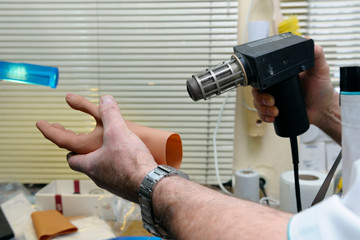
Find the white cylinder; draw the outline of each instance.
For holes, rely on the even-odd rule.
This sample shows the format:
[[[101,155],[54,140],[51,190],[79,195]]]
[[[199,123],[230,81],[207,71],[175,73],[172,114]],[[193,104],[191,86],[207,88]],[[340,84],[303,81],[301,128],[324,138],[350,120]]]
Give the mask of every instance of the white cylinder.
[[[269,22],[265,21],[250,21],[248,24],[248,42],[257,40],[262,39],[268,37],[269,33],[269,29],[270,25]]]
[[[350,188],[355,182],[356,176],[352,174],[353,165],[356,160],[360,159],[360,149],[358,145],[360,138],[360,129],[359,124],[360,110],[360,95],[352,94],[349,95],[341,94],[341,110],[342,132],[342,161],[343,193],[344,195],[348,192]]]
[[[299,179],[301,198],[302,209],[310,208],[314,199],[326,177],[326,174],[314,171],[301,170],[299,173]],[[292,213],[296,213],[297,211],[296,201],[294,179],[294,175],[293,171],[289,171],[282,173],[280,180],[280,209],[284,211]],[[333,193],[333,182],[332,182],[327,193],[327,196]]]
[[[236,197],[256,202],[260,201],[259,200],[259,175],[256,171],[249,169],[243,169],[235,172],[235,180],[234,193]]]

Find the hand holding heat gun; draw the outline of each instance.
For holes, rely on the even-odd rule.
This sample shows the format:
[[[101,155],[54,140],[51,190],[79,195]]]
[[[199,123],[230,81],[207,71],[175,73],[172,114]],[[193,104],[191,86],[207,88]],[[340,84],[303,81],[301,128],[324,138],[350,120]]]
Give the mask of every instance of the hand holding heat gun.
[[[226,61],[221,64],[194,75],[187,82],[187,89],[190,96],[194,101],[201,99],[206,99],[223,93],[238,86],[245,86],[250,85],[273,95],[275,99],[275,104],[279,110],[279,114],[274,123],[276,134],[282,137],[292,137],[297,136],[305,132],[309,127],[309,123],[298,75],[301,72],[313,67],[314,65],[314,44],[313,40],[300,37],[289,33],[284,34],[278,35],[240,45],[234,47],[234,54],[230,60]]]

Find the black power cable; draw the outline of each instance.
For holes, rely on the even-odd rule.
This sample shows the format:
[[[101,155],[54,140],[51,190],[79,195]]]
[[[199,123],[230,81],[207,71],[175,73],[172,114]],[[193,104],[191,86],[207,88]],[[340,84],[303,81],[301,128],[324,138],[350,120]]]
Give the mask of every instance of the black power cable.
[[[302,210],[301,201],[300,187],[299,180],[299,156],[298,149],[297,136],[291,136],[290,139],[291,148],[293,164],[294,178],[295,187],[295,191],[297,207],[297,212],[299,212]]]
[[[262,193],[265,198],[267,198],[267,194],[265,188],[266,180],[262,177],[260,177],[259,180],[259,186]],[[270,205],[270,204],[268,199],[266,199],[266,202],[269,207]]]

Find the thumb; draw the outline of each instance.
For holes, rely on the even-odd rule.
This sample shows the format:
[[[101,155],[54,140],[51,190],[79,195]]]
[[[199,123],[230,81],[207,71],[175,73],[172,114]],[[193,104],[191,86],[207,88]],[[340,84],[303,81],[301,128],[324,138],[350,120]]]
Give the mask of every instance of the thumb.
[[[72,170],[80,172],[87,174],[88,173],[90,169],[91,161],[88,160],[88,155],[92,154],[92,153],[84,155],[82,154],[78,154],[74,152],[69,152],[66,157],[69,165]]]
[[[119,108],[114,98],[110,95],[105,95],[101,97],[100,102],[100,115],[103,123],[104,129],[104,137],[106,137],[108,133],[109,135],[110,133],[112,137],[114,137],[114,133],[124,131],[129,131],[125,122],[125,121],[122,116]]]

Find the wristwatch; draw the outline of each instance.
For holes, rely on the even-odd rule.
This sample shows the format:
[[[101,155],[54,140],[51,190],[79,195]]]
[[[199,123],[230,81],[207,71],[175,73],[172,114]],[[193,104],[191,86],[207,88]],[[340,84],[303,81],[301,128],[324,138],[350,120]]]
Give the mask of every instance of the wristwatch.
[[[158,165],[155,169],[148,173],[142,182],[140,186],[139,195],[139,205],[140,205],[143,224],[143,227],[149,232],[154,235],[164,239],[171,239],[167,233],[160,225],[158,221],[154,216],[152,204],[152,194],[155,187],[158,182],[165,177],[171,176],[173,175],[177,175],[186,179],[190,179],[188,175],[176,169],[166,165]]]

